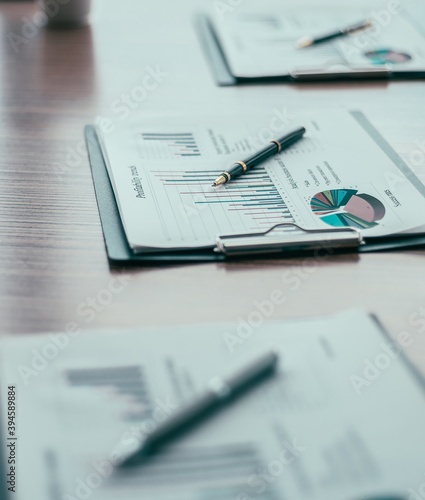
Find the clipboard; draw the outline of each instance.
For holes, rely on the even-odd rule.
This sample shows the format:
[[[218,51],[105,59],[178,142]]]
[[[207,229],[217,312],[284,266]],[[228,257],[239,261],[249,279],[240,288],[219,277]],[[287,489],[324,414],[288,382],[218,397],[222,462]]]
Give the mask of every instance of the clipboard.
[[[157,252],[146,254],[134,253],[128,244],[113,191],[95,129],[92,125],[86,125],[85,130],[85,137],[97,202],[108,260],[111,265],[130,266],[190,263],[225,262],[233,258],[241,259],[248,258],[281,258],[314,252],[326,249],[333,249],[338,252],[355,252],[362,253],[425,246],[425,234],[400,235],[384,237],[362,238],[359,232],[352,228],[315,230],[300,228],[305,234],[304,238],[300,236],[290,240],[286,237],[280,243],[262,238],[269,232],[285,224],[279,224],[262,233],[253,233],[238,235],[218,235],[215,249],[211,249]]]
[[[227,62],[225,53],[216,34],[214,27],[208,15],[204,13],[199,13],[194,20],[200,41],[217,85],[222,86],[231,86],[240,84],[277,83],[293,83],[297,84],[313,82],[344,82],[364,80],[415,79],[425,79],[425,71],[404,71],[400,70],[394,71],[390,66],[355,68],[348,66],[336,69],[332,68],[295,70],[286,75],[245,78],[233,75]]]

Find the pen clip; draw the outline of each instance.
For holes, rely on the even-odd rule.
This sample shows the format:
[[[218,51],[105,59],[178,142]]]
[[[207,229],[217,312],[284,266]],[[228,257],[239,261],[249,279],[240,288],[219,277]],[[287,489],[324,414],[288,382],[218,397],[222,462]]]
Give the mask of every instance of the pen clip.
[[[295,81],[309,81],[333,79],[359,79],[368,78],[372,79],[387,78],[392,74],[392,70],[387,66],[376,68],[378,67],[350,67],[348,66],[343,68],[339,67],[336,69],[317,68],[295,69],[289,72],[290,77]]]
[[[254,233],[248,233],[233,235],[222,235],[217,237],[215,251],[223,254],[228,257],[235,256],[243,256],[298,251],[308,251],[329,248],[352,249],[357,248],[363,244],[363,238],[359,230],[351,227],[323,229],[316,229],[304,228],[294,223],[280,223],[273,226],[265,231]],[[264,238],[270,233],[274,231],[278,228],[283,228],[290,227],[299,230],[294,232],[288,232],[278,237],[268,238]]]

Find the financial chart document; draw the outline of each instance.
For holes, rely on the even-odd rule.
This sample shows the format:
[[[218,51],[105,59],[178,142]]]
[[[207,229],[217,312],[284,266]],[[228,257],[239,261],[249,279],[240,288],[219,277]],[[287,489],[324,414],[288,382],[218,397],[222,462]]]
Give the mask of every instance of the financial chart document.
[[[17,489],[9,498],[43,500],[128,500],[144,498],[151,500],[277,500],[283,499],[348,500],[392,495],[406,497],[409,488],[417,488],[423,481],[425,398],[423,385],[400,353],[401,347],[382,333],[373,319],[361,312],[351,311],[332,317],[282,322],[265,323],[249,337],[240,337],[232,324],[205,325],[141,330],[130,332],[100,332],[71,337],[62,334],[3,339],[1,347],[1,379],[15,386],[16,397],[17,461],[16,467]],[[137,448],[142,440],[179,407],[205,388],[209,379],[229,375],[270,348],[279,352],[279,372],[253,388],[168,446],[141,467],[118,469],[117,462]],[[7,428],[2,428],[2,439],[7,435]]]
[[[248,233],[268,229],[277,223],[288,222],[309,228],[355,227],[368,236],[386,235],[411,230],[422,225],[425,208],[425,187],[360,112],[329,112],[316,116],[298,115],[292,123],[272,132],[270,117],[243,119],[236,117],[217,118],[211,117],[149,118],[123,125],[119,124],[109,134],[98,132],[129,246],[136,252],[146,252],[164,249],[212,248],[218,235]],[[295,144],[235,180],[216,188],[211,186],[214,179],[236,161],[242,160],[262,147],[272,138],[276,138],[301,125],[307,129],[305,136]]]
[[[232,74],[241,78],[285,76],[296,70],[331,70],[346,67],[370,68],[389,67],[395,71],[425,71],[425,30],[419,21],[423,16],[423,7],[417,2],[420,15],[416,16],[414,7],[408,10],[400,5],[396,14],[381,9],[329,8],[277,11],[256,11],[244,9],[236,9],[223,15],[218,12],[212,14],[211,19]],[[366,19],[370,20],[373,24],[372,28],[352,35],[339,38],[300,50],[295,48],[295,44],[298,40],[307,36],[318,37],[358,23]]]

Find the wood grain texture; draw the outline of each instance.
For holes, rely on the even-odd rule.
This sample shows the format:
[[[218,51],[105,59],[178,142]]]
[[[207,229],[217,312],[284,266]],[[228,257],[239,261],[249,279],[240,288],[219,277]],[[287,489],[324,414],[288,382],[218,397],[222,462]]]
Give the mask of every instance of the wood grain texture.
[[[97,115],[117,117],[112,108],[114,102],[141,82],[148,70],[158,68],[168,75],[132,112],[182,112],[191,102],[207,113],[231,113],[235,104],[270,110],[286,106],[289,112],[314,108],[362,108],[407,161],[418,141],[424,140],[425,82],[362,83],[350,85],[279,85],[220,88],[215,86],[193,28],[192,15],[203,6],[197,0],[145,2],[137,0],[103,0],[95,5],[96,11],[90,27],[67,31],[36,30],[15,50],[11,42],[11,33],[23,36],[23,17],[31,19],[35,12],[33,3],[0,4],[1,61],[0,130],[0,308],[2,333],[62,331],[70,321],[85,331],[97,328],[114,328],[222,320],[233,322],[235,329],[241,319],[246,320],[259,303],[269,299],[273,290],[281,290],[287,300],[274,308],[271,318],[319,315],[359,306],[377,313],[393,335],[404,329],[416,335],[411,354],[425,369],[425,343],[412,315],[425,308],[425,253],[419,250],[365,255],[332,256],[320,262],[302,259],[144,268],[128,271],[108,267],[88,162],[83,145],[83,127]],[[415,170],[423,176],[425,167],[418,154],[415,160]]]

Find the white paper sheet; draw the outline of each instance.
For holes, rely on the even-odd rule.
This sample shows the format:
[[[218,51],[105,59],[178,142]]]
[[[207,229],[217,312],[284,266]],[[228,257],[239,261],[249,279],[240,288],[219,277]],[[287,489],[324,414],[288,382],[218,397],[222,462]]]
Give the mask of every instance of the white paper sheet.
[[[425,187],[383,139],[362,113],[342,111],[292,117],[290,125],[279,115],[265,116],[196,117],[146,118],[124,124],[117,124],[111,133],[99,133],[110,176],[130,248],[140,252],[158,249],[179,249],[212,247],[218,235],[243,233],[267,229],[279,222],[294,222],[306,228],[329,228],[349,225],[358,228],[367,236],[389,235],[413,229],[424,224],[425,202]],[[305,136],[295,144],[234,181],[217,188],[211,187],[212,181],[237,160],[242,160],[263,146],[268,140],[278,137],[301,125],[307,129]]]
[[[216,31],[231,71],[237,77],[246,78],[284,76],[296,70],[318,69],[329,70],[339,67],[378,67],[387,66],[396,71],[425,71],[425,32],[419,20],[398,3],[398,8],[389,10],[387,5],[377,9],[341,8],[305,8],[301,10],[286,10],[282,7],[271,11],[254,11],[240,8],[228,13],[215,12],[212,16],[213,25]],[[304,37],[318,37],[358,23],[366,19],[371,20],[374,25],[371,29],[299,50],[295,48],[295,42]]]
[[[236,329],[235,324],[207,325],[85,334],[77,337],[57,336],[27,336],[2,340],[1,351],[1,387],[14,384],[17,395],[17,490],[10,498],[42,500],[108,499],[193,500],[301,499],[348,500],[386,494],[403,495],[423,482],[425,398],[423,385],[400,354],[400,345],[390,341],[368,315],[353,311],[331,317],[282,322],[264,323],[256,329]],[[144,466],[129,470],[114,470],[116,461],[137,447],[139,440],[177,407],[203,388],[211,378],[228,374],[271,347],[280,353],[279,373],[246,393],[234,404],[225,408],[176,441]],[[405,345],[412,341],[404,337],[398,341]],[[1,436],[8,435],[5,426]]]

